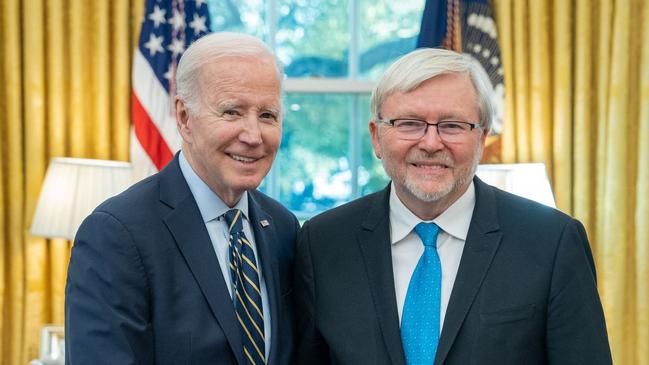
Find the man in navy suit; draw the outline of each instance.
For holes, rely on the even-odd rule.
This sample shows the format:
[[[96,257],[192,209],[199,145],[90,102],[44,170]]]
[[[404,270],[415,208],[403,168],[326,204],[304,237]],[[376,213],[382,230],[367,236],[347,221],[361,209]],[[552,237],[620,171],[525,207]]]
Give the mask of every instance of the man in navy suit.
[[[593,259],[584,228],[578,221],[560,212],[494,188],[474,176],[491,124],[492,112],[488,77],[466,56],[440,49],[423,49],[407,54],[390,67],[379,81],[372,96],[373,117],[369,125],[374,150],[392,181],[384,190],[329,211],[306,222],[299,233],[295,261],[295,287],[297,332],[296,359],[298,364],[458,364],[612,364],[603,312],[597,290]]]
[[[177,125],[182,141],[182,149],[163,170],[103,203],[83,222],[76,236],[68,271],[65,312],[66,364],[286,364],[290,362],[293,338],[291,293],[294,244],[299,224],[294,215],[274,200],[255,190],[269,170],[280,144],[282,130],[281,69],[267,47],[255,37],[232,33],[215,33],[203,37],[187,49],[178,65],[175,107]],[[238,237],[230,247],[231,235]],[[242,230],[233,233],[236,224]]]

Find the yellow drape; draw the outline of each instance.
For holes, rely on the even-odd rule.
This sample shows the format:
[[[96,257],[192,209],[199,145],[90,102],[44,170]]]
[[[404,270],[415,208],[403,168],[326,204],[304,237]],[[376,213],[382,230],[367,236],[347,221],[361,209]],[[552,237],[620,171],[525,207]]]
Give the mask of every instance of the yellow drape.
[[[26,364],[30,359],[38,357],[40,328],[47,323],[63,324],[64,285],[71,242],[63,240],[47,240],[29,235],[29,226],[42,181],[50,158],[58,156],[128,160],[130,80],[130,64],[143,11],[143,0],[67,0],[3,0],[0,4],[0,148],[2,157],[0,161],[0,311],[0,364]]]
[[[503,162],[543,162],[547,164],[559,208],[575,216],[585,224],[591,240],[598,271],[598,284],[604,307],[615,364],[649,364],[649,226],[649,3],[645,0],[579,0],[573,1],[493,0],[496,14],[505,71],[507,98],[506,123],[503,138]]]

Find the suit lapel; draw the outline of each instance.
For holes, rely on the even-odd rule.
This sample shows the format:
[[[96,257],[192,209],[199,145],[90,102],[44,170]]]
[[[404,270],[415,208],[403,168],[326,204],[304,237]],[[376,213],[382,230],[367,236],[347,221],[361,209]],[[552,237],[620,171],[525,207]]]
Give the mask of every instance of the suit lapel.
[[[497,218],[496,200],[493,190],[476,177],[474,181],[476,193],[476,201],[474,211],[457,275],[449,302],[438,347],[435,364],[442,364],[445,360],[477,294],[502,238]]]
[[[392,266],[390,238],[389,211],[389,197],[390,187],[376,195],[373,203],[358,235],[358,240],[369,282],[374,304],[385,345],[394,365],[404,365],[404,357],[398,320],[398,311],[397,307]]]
[[[280,294],[278,289],[279,275],[277,257],[271,249],[271,244],[277,240],[275,227],[271,216],[265,212],[254,198],[253,194],[249,193],[249,207],[250,223],[252,227],[256,246],[268,296],[269,310],[271,320],[271,343],[270,352],[268,355],[268,364],[274,364],[273,357],[278,351],[277,346],[278,340],[272,340],[272,338],[278,339],[279,334],[278,330],[279,320],[279,311],[278,307]]]
[[[181,173],[177,156],[160,175],[160,187],[161,201],[173,209],[164,219],[165,223],[173,236],[180,250],[209,305],[211,310],[222,329],[237,359],[239,364],[243,364],[241,338],[231,298],[221,271],[210,239],[197,205]]]

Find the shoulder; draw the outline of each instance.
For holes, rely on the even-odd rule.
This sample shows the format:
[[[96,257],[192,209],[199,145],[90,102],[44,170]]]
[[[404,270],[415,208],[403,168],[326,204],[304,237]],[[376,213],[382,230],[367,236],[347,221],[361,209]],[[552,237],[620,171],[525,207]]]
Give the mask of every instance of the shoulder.
[[[154,221],[158,215],[154,213],[156,208],[152,201],[158,189],[155,178],[151,177],[137,183],[121,193],[104,201],[82,222],[76,234],[72,254],[75,260],[91,260],[96,263],[102,261],[105,268],[111,265],[118,265],[122,263],[139,264],[139,255],[137,246],[142,242],[155,240],[160,229],[151,229],[158,226]]]
[[[139,215],[151,209],[154,205],[160,201],[159,186],[157,175],[154,175],[136,183],[121,193],[108,199],[95,208],[93,213],[105,213],[122,219],[126,217]]]
[[[118,228],[128,231],[136,239],[152,240],[156,238],[155,234],[162,233],[165,229],[163,228],[164,220],[173,209],[169,204],[164,202],[161,193],[161,183],[160,172],[136,183],[121,193],[108,199],[97,206],[89,216],[85,218],[78,231],[88,231],[92,232],[105,231],[109,233]],[[183,196],[191,195],[189,189],[175,185],[173,195],[181,200]]]
[[[575,220],[572,217],[557,209],[523,197],[504,191],[479,181],[476,185],[476,207],[475,211],[482,213],[490,209],[484,205],[493,205],[494,212],[501,223],[511,222],[517,224],[533,224],[537,226],[553,226],[566,224]]]
[[[183,175],[179,164],[178,153],[177,155],[160,171],[134,184],[123,192],[107,200],[96,208],[94,212],[102,212],[114,215],[122,219],[126,219],[134,217],[139,217],[143,219],[158,218],[185,201],[191,196],[191,192]]]
[[[549,229],[553,230],[571,223],[578,222],[574,218],[556,208],[552,207],[503,191],[497,191],[497,197],[500,219],[504,222],[510,222],[510,224],[525,225],[531,228],[535,227],[541,230],[545,230]]]
[[[507,246],[511,244],[518,249],[524,248],[534,250],[536,256],[550,255],[557,250],[562,243],[574,244],[578,247],[588,247],[588,239],[583,225],[576,219],[556,209],[481,183],[476,185],[476,203],[472,224],[477,231],[484,231],[497,230],[503,233],[503,245]]]

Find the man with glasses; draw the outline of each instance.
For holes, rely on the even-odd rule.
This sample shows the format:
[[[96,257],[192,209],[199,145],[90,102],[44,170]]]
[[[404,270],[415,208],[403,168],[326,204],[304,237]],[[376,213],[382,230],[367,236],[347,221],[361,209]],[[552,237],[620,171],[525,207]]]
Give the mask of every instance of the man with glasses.
[[[296,362],[301,364],[612,364],[601,303],[597,292],[594,263],[585,230],[578,221],[558,211],[485,185],[475,174],[492,121],[489,79],[469,58],[448,50],[420,49],[401,58],[381,77],[372,96],[373,119],[369,124],[373,148],[393,182],[381,191],[334,209],[305,222],[300,232],[296,252],[295,291],[298,332]]]

